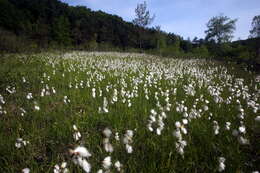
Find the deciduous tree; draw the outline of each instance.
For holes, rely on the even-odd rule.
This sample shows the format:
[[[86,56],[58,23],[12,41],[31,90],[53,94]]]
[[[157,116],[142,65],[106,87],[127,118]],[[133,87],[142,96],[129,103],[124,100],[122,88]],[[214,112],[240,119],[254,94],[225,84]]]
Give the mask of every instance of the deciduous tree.
[[[255,16],[252,21],[251,26],[252,29],[250,31],[250,35],[249,37],[251,38],[255,38],[260,37],[260,15],[256,16]]]
[[[222,15],[216,16],[211,18],[207,24],[208,31],[207,29],[205,32],[206,34],[206,38],[204,38],[208,41],[213,40],[217,42],[218,43],[223,43],[231,41],[231,40],[233,37],[233,33],[235,29],[235,24],[237,20],[238,19],[233,19],[233,20],[228,17],[221,14]]]
[[[151,24],[155,17],[155,16],[154,14],[151,18],[149,10],[147,10],[147,5],[145,0],[143,3],[139,4],[137,4],[137,6],[135,10],[136,17],[133,21],[134,24],[142,28],[139,29],[139,43],[140,49],[142,48],[141,41],[141,30]]]

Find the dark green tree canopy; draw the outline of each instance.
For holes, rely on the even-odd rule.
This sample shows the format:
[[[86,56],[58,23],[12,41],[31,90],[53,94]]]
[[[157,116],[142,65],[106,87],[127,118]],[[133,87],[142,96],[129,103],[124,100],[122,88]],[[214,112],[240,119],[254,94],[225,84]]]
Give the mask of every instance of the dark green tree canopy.
[[[233,33],[235,29],[235,24],[237,20],[238,19],[233,19],[233,20],[228,17],[221,14],[222,15],[216,16],[211,18],[207,24],[207,26],[208,30],[205,31],[206,35],[206,38],[204,38],[208,41],[213,40],[218,43],[223,43],[231,41],[231,40],[233,37]]]
[[[260,37],[260,15],[256,16],[255,16],[252,21],[251,26],[252,29],[250,31],[250,36],[248,37],[252,38],[256,38]]]

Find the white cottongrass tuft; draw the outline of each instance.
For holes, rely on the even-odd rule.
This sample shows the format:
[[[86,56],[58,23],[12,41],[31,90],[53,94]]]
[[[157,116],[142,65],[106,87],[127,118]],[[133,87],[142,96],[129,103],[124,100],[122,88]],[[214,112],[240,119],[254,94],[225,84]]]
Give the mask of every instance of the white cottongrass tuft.
[[[33,98],[32,93],[28,93],[26,97],[28,100],[32,99]]]
[[[82,167],[83,170],[87,173],[89,173],[91,170],[91,166],[89,162],[85,159],[82,157],[77,157],[73,159],[73,162],[81,167]]]
[[[218,169],[219,172],[221,172],[225,170],[225,158],[223,157],[219,157],[218,160],[219,164]]]
[[[102,162],[102,164],[103,168],[107,170],[110,169],[110,168],[112,164],[111,160],[111,156],[107,156],[107,158],[106,156]]]
[[[125,136],[124,134],[123,142],[125,145],[127,153],[132,153],[133,152],[133,148],[130,144],[132,143],[133,134],[133,130],[127,130]]]
[[[72,150],[73,154],[81,156],[79,157],[83,157],[86,158],[84,157],[88,158],[92,156],[88,150],[84,147],[83,146],[80,146],[76,147],[73,151]]]
[[[16,140],[15,147],[19,149],[20,148],[27,145],[28,143],[29,145],[29,141],[24,140],[21,138],[17,138]]]
[[[73,131],[74,129],[73,137],[75,141],[76,141],[80,140],[81,136],[81,134],[78,130],[77,126],[75,125],[73,125]]]
[[[89,173],[91,171],[91,167],[90,163],[85,159],[91,157],[91,155],[89,151],[84,147],[83,146],[79,146],[74,149],[75,150],[70,150],[70,154],[74,157],[72,157],[72,162],[73,160],[74,164],[79,165],[85,172]]]
[[[103,131],[103,135],[107,138],[110,138],[111,134],[112,136],[112,132],[109,128],[105,128]]]
[[[260,116],[257,116],[255,119],[256,122],[260,122]]]
[[[219,130],[220,128],[217,121],[213,121],[213,126],[214,134],[217,135],[219,134]]]
[[[115,134],[115,138],[118,142],[120,140],[119,133],[117,131]]]
[[[244,125],[243,125],[239,127],[239,131],[240,133],[245,134],[246,133],[246,129]]]
[[[226,122],[225,127],[226,130],[230,130],[231,123],[230,122]]]
[[[24,168],[23,170],[22,168],[22,173],[30,173],[30,169],[28,168]]]
[[[117,160],[114,164],[115,167],[118,172],[120,172],[122,168],[122,164],[118,161]]]
[[[34,109],[38,111],[40,110],[40,107],[37,105],[36,106],[35,104]]]

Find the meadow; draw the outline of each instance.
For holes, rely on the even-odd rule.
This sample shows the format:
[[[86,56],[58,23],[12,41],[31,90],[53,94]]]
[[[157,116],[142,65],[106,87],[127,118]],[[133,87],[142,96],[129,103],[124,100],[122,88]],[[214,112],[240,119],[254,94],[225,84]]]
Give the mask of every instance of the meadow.
[[[260,76],[242,66],[203,59],[196,59],[160,58],[155,56],[143,54],[104,52],[69,52],[67,53],[15,54],[2,55],[0,59],[0,172],[7,173],[52,172],[56,173],[75,172],[123,172],[127,173],[158,172],[199,172],[258,172],[260,168],[260,115]]]

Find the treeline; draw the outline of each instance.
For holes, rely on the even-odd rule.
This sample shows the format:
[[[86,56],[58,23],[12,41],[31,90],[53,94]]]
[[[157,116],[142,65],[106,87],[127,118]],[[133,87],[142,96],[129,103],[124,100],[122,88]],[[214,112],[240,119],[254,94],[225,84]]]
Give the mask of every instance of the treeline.
[[[33,47],[37,46],[42,48],[51,47],[73,47],[85,49],[112,48],[126,49],[139,47],[139,30],[142,30],[143,40],[143,49],[152,49],[156,48],[157,42],[156,37],[157,33],[155,29],[144,29],[136,26],[129,22],[124,22],[120,16],[112,15],[99,11],[95,12],[88,8],[80,6],[74,7],[68,5],[57,0],[0,0],[0,12],[1,40],[6,40],[5,42],[1,41],[1,49],[9,51],[14,49],[16,42],[27,40],[31,42]]]
[[[105,13],[101,11],[93,11],[87,7],[79,6],[70,6],[57,0],[0,0],[0,52],[14,52],[64,48],[83,50],[107,50],[140,51],[140,48],[148,52],[168,56],[166,55],[206,57],[218,57],[224,59],[230,59],[230,57],[239,61],[254,64],[259,63],[259,38],[251,39],[244,41],[238,41],[231,43],[217,43],[213,40],[209,41],[208,40],[195,38],[186,40],[180,36],[173,33],[168,33],[161,31],[159,27],[153,28],[146,28],[135,25],[133,23],[124,21],[121,17]]]

